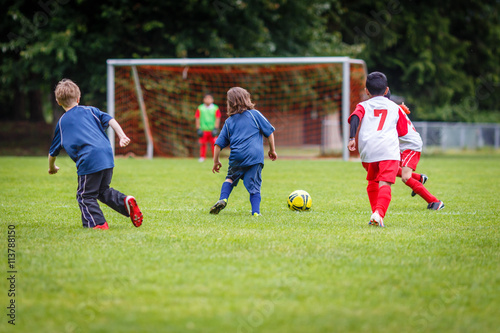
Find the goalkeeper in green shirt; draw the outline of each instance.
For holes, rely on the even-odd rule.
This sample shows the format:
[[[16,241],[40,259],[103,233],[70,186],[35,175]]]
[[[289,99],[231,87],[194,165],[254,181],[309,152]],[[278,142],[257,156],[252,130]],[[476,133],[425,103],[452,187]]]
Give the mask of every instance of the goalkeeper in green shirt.
[[[218,106],[213,103],[214,101],[213,96],[207,93],[204,97],[203,102],[197,109],[195,114],[197,134],[199,138],[200,148],[200,153],[199,162],[204,162],[206,155],[206,145],[209,143],[213,154],[214,150],[214,144],[217,137],[220,123],[221,114]]]

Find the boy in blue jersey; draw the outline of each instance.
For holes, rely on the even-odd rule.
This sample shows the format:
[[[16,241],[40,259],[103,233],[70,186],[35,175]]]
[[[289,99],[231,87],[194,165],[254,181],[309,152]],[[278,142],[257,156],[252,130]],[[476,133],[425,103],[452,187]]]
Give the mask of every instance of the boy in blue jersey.
[[[261,174],[264,163],[263,136],[268,137],[269,147],[268,155],[272,161],[277,159],[273,133],[275,129],[259,111],[255,110],[248,91],[239,87],[233,87],[227,93],[227,113],[229,117],[226,121],[215,143],[213,159],[214,163],[212,171],[219,173],[221,166],[219,156],[222,149],[229,146],[231,150],[229,158],[229,166],[226,179],[222,186],[219,200],[210,210],[210,214],[217,214],[226,207],[228,199],[232,190],[238,183],[241,178],[250,196],[250,200],[252,208],[252,215],[259,216],[261,199],[260,190],[262,181]]]
[[[56,174],[60,168],[55,165],[56,157],[63,147],[76,164],[78,177],[77,199],[82,215],[83,228],[110,229],[98,204],[97,199],[123,215],[130,217],[134,226],[138,227],[142,224],[143,216],[134,197],[125,195],[109,186],[112,178],[114,163],[113,152],[108,138],[105,133],[108,126],[112,127],[119,137],[119,143],[121,147],[127,146],[130,141],[116,120],[107,114],[94,107],[78,105],[81,95],[79,87],[72,80],[62,79],[56,87],[55,94],[58,104],[64,108],[65,112],[56,125],[54,136],[49,153],[49,174]]]

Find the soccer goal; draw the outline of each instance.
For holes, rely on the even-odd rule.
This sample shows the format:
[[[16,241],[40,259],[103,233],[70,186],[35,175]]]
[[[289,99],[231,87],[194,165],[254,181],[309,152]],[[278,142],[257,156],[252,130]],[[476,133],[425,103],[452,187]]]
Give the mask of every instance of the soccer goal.
[[[115,154],[133,154],[150,158],[157,156],[185,157],[196,156],[199,148],[195,127],[195,111],[206,93],[211,93],[222,114],[222,124],[226,117],[226,91],[233,86],[241,86],[250,92],[257,109],[263,113],[276,128],[275,137],[278,151],[281,156],[297,157],[342,155],[345,160],[350,156],[347,147],[348,135],[347,118],[357,103],[365,98],[363,90],[366,77],[366,66],[364,61],[347,57],[288,57],[284,58],[223,58],[199,59],[107,59],[107,95],[108,113],[116,118],[132,139],[132,143],[127,148],[115,147],[115,136],[110,128],[109,135]]]

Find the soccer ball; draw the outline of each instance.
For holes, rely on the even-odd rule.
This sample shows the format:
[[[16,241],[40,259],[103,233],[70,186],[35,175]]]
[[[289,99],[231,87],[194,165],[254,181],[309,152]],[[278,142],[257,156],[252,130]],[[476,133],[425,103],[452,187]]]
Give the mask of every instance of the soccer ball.
[[[289,209],[296,211],[306,211],[310,209],[312,205],[312,199],[310,195],[305,191],[301,190],[297,190],[293,192],[288,196],[288,205]]]

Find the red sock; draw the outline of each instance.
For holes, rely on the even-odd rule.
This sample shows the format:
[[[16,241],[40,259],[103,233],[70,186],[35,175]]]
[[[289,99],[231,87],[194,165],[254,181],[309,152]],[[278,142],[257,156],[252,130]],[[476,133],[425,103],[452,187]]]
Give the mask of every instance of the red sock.
[[[376,209],[379,213],[382,218],[384,218],[390,203],[391,199],[391,186],[387,185],[386,185],[379,187]]]
[[[371,207],[372,212],[374,212],[376,207],[379,189],[379,183],[374,181],[369,181],[368,184],[367,188],[367,192],[369,199]]]
[[[428,191],[420,181],[416,180],[412,177],[406,182],[406,185],[410,187],[413,191],[419,195],[428,203],[440,201]]]

